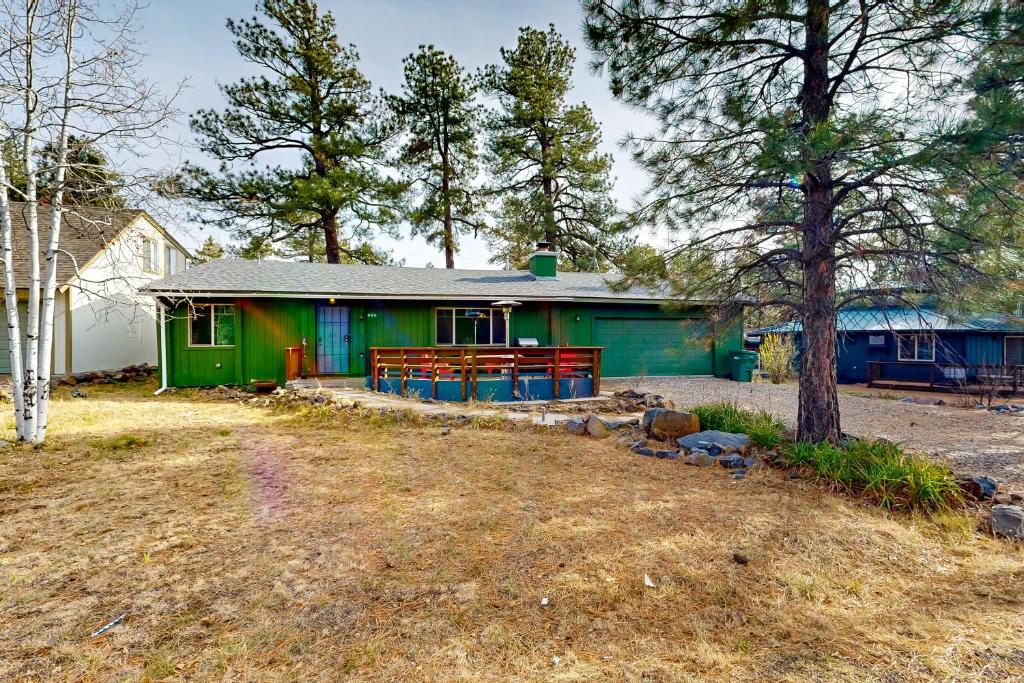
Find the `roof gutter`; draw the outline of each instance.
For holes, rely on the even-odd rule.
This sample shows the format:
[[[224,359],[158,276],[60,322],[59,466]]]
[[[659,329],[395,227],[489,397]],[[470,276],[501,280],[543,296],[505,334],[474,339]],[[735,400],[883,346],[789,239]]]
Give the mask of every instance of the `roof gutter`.
[[[175,298],[278,298],[320,299],[327,298],[362,300],[384,300],[435,301],[441,299],[447,299],[467,301],[493,301],[495,297],[504,295],[494,294],[486,296],[457,294],[453,293],[421,295],[369,294],[353,294],[334,292],[310,293],[225,291],[221,292],[211,291],[156,290],[149,288],[141,288],[138,293],[155,297]],[[723,302],[707,300],[684,300],[667,298],[612,297],[540,297],[515,294],[515,298],[519,300],[535,302],[625,303],[656,304],[667,303],[688,303],[698,305],[709,305]]]

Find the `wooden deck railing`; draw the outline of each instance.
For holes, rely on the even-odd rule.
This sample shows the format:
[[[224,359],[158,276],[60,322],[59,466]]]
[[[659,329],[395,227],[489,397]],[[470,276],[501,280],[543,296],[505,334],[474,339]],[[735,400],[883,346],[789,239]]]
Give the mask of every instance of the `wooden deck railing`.
[[[510,379],[513,387],[518,387],[520,377],[553,380],[554,397],[559,399],[559,380],[587,378],[592,379],[593,395],[599,394],[600,379],[601,347],[479,347],[459,348],[437,347],[371,347],[370,352],[370,371],[374,390],[380,390],[380,380],[400,380],[401,395],[407,395],[407,381],[412,380],[430,380],[432,398],[437,398],[437,385],[439,381],[456,381],[460,383],[462,400],[478,399],[478,380]]]
[[[867,361],[867,386],[872,387],[952,391],[961,390],[969,393],[984,388],[1003,394],[1018,395],[1024,388],[1024,366],[1014,365],[989,365],[900,361]]]

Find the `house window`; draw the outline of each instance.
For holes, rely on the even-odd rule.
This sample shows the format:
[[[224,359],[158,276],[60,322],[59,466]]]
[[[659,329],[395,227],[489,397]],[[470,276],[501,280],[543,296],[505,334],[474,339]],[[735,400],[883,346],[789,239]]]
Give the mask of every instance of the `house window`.
[[[438,308],[435,313],[437,345],[504,345],[506,341],[506,333],[504,313],[501,308]]]
[[[164,271],[165,275],[169,275],[173,274],[177,271],[176,252],[173,247],[169,246],[165,246],[164,255]]]
[[[227,347],[235,345],[235,318],[234,305],[226,304],[202,304],[192,306],[192,312],[189,318],[189,345],[195,347]]]
[[[155,240],[148,238],[142,238],[142,265],[144,270],[148,272],[158,272],[158,259],[157,244]]]
[[[1024,336],[1006,336],[1004,342],[1004,353],[1005,365],[1012,366],[1024,365]]]
[[[901,335],[897,335],[898,347],[898,360],[905,361],[919,361],[934,362],[935,358],[935,336],[932,334],[905,334]]]

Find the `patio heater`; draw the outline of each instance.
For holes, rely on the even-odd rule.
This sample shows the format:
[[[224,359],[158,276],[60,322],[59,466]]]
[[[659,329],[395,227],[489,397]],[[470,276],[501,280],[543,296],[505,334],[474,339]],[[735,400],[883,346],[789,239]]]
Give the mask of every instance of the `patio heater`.
[[[499,307],[499,305],[502,309],[505,321],[506,348],[511,346],[510,327],[510,316],[513,307],[520,306],[521,302],[510,300],[502,300],[493,303],[492,306]]]

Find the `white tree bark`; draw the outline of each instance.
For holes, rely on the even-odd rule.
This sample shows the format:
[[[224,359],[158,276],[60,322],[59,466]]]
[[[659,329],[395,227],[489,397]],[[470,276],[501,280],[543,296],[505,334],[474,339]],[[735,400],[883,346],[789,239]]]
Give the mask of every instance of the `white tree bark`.
[[[54,179],[55,192],[51,202],[51,225],[46,254],[46,268],[43,286],[37,381],[37,413],[32,441],[41,442],[45,439],[47,426],[52,362],[54,319],[54,305],[57,280],[58,254],[63,205],[64,185],[67,167],[69,128],[73,104],[72,99],[75,67],[74,52],[74,41],[77,18],[77,0],[70,0],[64,22],[65,77],[64,81],[63,108],[58,136],[57,157]],[[38,251],[33,254],[38,258]]]
[[[27,246],[29,259],[28,286],[28,299],[22,387],[22,429],[17,438],[23,441],[34,441],[37,411],[36,396],[37,386],[35,381],[38,357],[38,339],[40,304],[39,295],[40,276],[39,269],[37,174],[35,163],[35,139],[38,129],[38,115],[39,97],[35,87],[35,22],[38,3],[30,0],[26,5],[25,26],[25,84],[23,94],[25,122],[23,132],[23,164],[26,181],[25,200],[25,222],[28,233]]]
[[[12,222],[7,170],[3,163],[0,163],[0,249],[2,247],[4,299],[6,312],[12,386],[12,396],[14,404],[16,434],[20,437],[23,433],[23,376],[20,317],[18,307],[16,285],[13,264]]]

